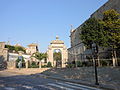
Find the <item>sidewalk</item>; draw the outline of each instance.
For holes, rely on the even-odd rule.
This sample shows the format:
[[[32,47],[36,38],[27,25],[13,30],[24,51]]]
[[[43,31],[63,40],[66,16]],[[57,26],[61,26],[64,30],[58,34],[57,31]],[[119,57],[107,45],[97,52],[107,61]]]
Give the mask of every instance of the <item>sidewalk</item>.
[[[92,70],[94,71],[94,69],[93,69],[89,67],[89,69],[87,68],[77,68],[69,69],[65,68],[59,69],[50,69],[39,74],[37,74],[35,75],[42,77],[40,76],[47,78],[59,80],[73,83],[81,84],[94,87],[105,89],[110,90],[120,90],[120,85],[119,87],[120,83],[119,78],[120,74],[119,76],[120,72],[120,68],[100,68],[98,69],[99,73],[98,77],[99,79],[99,85],[95,85],[94,72],[92,72]]]
[[[29,69],[23,68],[19,70],[18,68],[14,69],[9,69],[1,70],[0,73],[0,77],[14,76],[19,75],[28,75],[40,73],[44,71],[50,69],[48,68],[27,68]]]
[[[74,83],[88,86],[98,88],[104,90],[115,90],[113,89],[106,85],[107,86],[100,85],[96,85],[92,83],[85,81],[81,80],[67,79],[61,77],[48,75],[42,74],[38,73],[40,74],[33,75],[33,76],[46,78],[53,79],[66,82]]]
[[[19,75],[31,75],[37,77],[42,77],[52,79],[68,82],[74,83],[81,84],[94,87],[110,90],[120,90],[120,79],[119,81],[120,77],[119,78],[120,74],[120,68],[102,68],[98,69],[99,85],[95,85],[94,74],[92,67],[90,68],[91,67],[87,68],[60,68],[54,69],[53,67],[52,69],[46,68],[37,68],[21,69],[22,70],[16,69],[9,69],[1,71],[0,72],[0,77],[1,75],[4,76],[4,75],[11,76],[6,73],[10,73],[12,77],[14,74],[14,76]]]

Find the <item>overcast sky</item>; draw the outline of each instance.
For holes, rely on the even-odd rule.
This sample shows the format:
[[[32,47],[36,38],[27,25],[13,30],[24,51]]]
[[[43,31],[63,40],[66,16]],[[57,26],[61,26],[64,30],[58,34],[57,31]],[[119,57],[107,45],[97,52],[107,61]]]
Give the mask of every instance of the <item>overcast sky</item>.
[[[69,39],[70,33],[70,24],[72,24],[75,29],[87,19],[89,18],[91,14],[95,11],[107,1],[109,0],[0,0],[0,42],[3,41],[7,42],[9,40],[11,45],[18,43],[25,47],[27,47],[28,44],[33,43],[38,43],[39,45],[39,50],[42,52],[46,51],[49,44],[51,40],[55,40],[56,35],[60,36],[60,40],[63,40],[68,49],[70,46],[70,37]]]

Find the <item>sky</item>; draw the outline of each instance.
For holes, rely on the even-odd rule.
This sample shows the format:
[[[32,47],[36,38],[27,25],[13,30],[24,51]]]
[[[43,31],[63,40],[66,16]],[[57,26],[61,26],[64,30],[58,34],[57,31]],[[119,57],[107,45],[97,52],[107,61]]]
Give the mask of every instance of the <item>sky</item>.
[[[55,40],[57,34],[58,37],[59,35],[60,40],[63,40],[68,49],[70,46],[70,29],[71,29],[70,25],[72,24],[74,29],[78,27],[80,25],[87,19],[88,19],[93,12],[94,12],[101,6],[106,2],[109,0],[0,0],[0,42],[5,42],[10,41],[11,46],[12,45],[16,45],[14,44],[18,43],[26,48],[28,44],[34,43],[38,43],[40,52],[45,52],[50,44],[51,40]]]

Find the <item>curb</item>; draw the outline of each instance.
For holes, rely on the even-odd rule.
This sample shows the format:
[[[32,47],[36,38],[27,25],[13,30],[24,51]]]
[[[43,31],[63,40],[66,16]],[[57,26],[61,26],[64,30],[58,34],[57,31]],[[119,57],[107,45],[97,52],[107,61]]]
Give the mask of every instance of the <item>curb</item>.
[[[53,79],[61,81],[69,82],[79,84],[88,86],[97,88],[105,90],[115,90],[113,89],[104,87],[100,85],[98,85],[100,86],[96,85],[85,83],[80,82],[72,80],[65,79],[57,77],[54,77],[43,74],[40,74],[35,76],[46,78]],[[33,75],[35,74],[30,74]]]

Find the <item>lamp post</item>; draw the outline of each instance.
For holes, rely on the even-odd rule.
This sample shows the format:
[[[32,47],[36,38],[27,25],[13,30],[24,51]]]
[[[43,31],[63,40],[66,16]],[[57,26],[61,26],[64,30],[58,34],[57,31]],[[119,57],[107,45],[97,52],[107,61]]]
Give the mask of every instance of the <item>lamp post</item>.
[[[96,60],[98,52],[97,46],[96,43],[93,43],[92,46],[92,50],[94,62],[95,75],[95,84],[98,85],[99,85],[98,80],[97,69]]]

